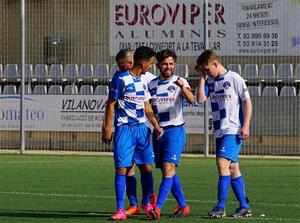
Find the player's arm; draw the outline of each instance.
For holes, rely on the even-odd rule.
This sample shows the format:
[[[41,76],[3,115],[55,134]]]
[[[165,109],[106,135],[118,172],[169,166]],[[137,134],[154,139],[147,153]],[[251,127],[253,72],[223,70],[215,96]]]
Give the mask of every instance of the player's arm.
[[[196,93],[197,102],[199,103],[203,103],[205,102],[207,98],[205,92],[205,85],[206,77],[205,73],[201,70],[202,69],[196,66],[196,71],[198,72],[199,76],[199,83],[197,88]]]
[[[187,83],[187,87],[185,84],[183,80],[179,77],[178,78],[174,83],[181,89],[181,90],[183,97],[191,104],[195,103],[194,102],[194,96],[188,84]]]
[[[109,87],[109,93],[108,100],[106,105],[105,116],[103,121],[102,130],[102,141],[105,143],[109,144],[112,140],[112,124],[115,110],[115,106],[117,101],[120,96],[122,89],[124,85],[123,81],[119,78],[119,74],[120,73],[116,72],[113,77]]]
[[[116,100],[109,98],[106,106],[105,115],[103,122],[102,129],[102,141],[107,144],[109,144],[112,140],[112,125],[114,114]]]
[[[250,126],[250,122],[252,114],[252,103],[250,98],[251,97],[247,98],[243,101],[243,113],[244,117],[243,124],[242,128],[240,130],[240,134],[243,139],[245,139],[249,138],[250,132],[249,128]]]
[[[157,134],[159,138],[161,137],[163,133],[163,129],[160,127],[158,122],[155,116],[151,106],[149,102],[150,101],[145,101],[144,104],[145,108],[145,112],[146,116],[153,126],[154,128],[157,132]]]

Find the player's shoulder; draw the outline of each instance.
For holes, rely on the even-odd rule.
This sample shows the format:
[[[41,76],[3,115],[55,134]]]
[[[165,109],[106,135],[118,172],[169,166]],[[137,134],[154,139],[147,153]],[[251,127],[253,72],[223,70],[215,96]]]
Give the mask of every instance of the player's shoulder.
[[[240,74],[237,73],[233,71],[229,70],[228,70],[227,74],[229,74],[227,76],[237,80],[243,80],[243,79]]]
[[[122,78],[129,75],[129,71],[116,71],[113,76],[113,79],[120,78]]]
[[[183,81],[187,83],[188,83],[188,80],[187,79],[183,77],[178,75],[174,75],[173,79],[174,78],[176,80],[179,78]]]
[[[150,72],[147,71],[146,73],[141,76],[141,78],[147,82],[148,85],[152,80],[156,78],[156,76]]]
[[[157,77],[157,76],[152,73],[148,71],[145,73],[145,75],[147,78],[152,80]]]
[[[159,80],[159,77],[155,76],[156,77],[152,79],[149,83],[149,85],[157,85]]]

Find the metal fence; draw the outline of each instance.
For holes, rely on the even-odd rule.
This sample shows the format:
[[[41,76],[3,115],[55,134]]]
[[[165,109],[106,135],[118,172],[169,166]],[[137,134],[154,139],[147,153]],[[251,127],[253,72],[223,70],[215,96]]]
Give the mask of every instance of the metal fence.
[[[142,44],[152,46],[156,51],[168,47],[176,50],[179,56],[177,63],[182,75],[186,77],[194,91],[198,82],[194,69],[197,57],[205,47],[204,40],[204,0],[184,1],[167,1],[75,0],[25,0],[25,20],[22,20],[21,0],[1,0],[0,5],[1,10],[0,19],[1,38],[0,43],[0,76],[1,82],[0,95],[1,99],[0,124],[0,148],[6,150],[20,148],[20,111],[18,107],[22,73],[24,68],[24,100],[33,100],[36,94],[49,111],[55,113],[55,97],[61,98],[71,96],[88,99],[107,94],[107,85],[115,69],[114,56],[118,49],[128,47],[134,48]],[[208,39],[209,47],[218,51],[225,66],[239,73],[247,81],[253,102],[253,115],[251,125],[251,137],[243,146],[242,154],[269,155],[299,155],[300,149],[300,31],[295,21],[300,21],[300,5],[299,1],[285,0],[280,1],[270,0],[262,2],[251,0],[218,1],[210,0],[207,7]],[[35,130],[34,125],[41,116],[38,109],[34,110],[25,106],[25,150],[102,151],[111,151],[112,147],[101,144],[100,127],[101,120],[97,119],[93,122],[98,123],[99,131],[80,131],[80,126],[75,130],[66,131],[40,130]],[[200,131],[188,134],[185,152],[200,154],[205,152],[205,134]],[[209,133],[209,153],[215,153],[213,136]],[[21,21],[25,21],[25,34],[22,36]],[[22,51],[21,37],[25,37],[25,49]],[[198,121],[196,118],[194,122],[203,122],[203,112]],[[22,64],[22,52],[25,60]]]

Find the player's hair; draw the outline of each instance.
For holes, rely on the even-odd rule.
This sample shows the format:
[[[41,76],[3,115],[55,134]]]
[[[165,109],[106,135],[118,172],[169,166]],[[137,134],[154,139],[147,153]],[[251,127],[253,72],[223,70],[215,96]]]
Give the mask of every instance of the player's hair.
[[[159,64],[161,62],[166,58],[169,57],[172,57],[176,63],[177,57],[177,56],[175,52],[169,49],[164,49],[166,50],[163,50],[159,52],[156,54],[156,58]]]
[[[219,57],[216,53],[215,51],[211,50],[205,50],[197,59],[197,65],[201,66],[206,65],[211,61],[216,60],[219,62],[220,62],[220,58]]]
[[[115,60],[119,65],[119,62],[122,62],[120,61],[124,59],[131,53],[133,53],[133,50],[129,49],[121,49],[117,54],[115,58]]]
[[[142,60],[147,60],[155,56],[156,54],[156,52],[152,49],[150,47],[142,46],[140,47],[139,47],[135,50],[134,55],[134,63],[136,64],[140,62]]]

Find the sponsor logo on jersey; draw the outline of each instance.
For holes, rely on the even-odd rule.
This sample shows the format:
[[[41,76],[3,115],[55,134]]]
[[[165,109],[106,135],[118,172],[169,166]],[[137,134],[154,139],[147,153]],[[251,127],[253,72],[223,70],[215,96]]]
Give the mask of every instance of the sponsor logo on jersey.
[[[226,89],[228,89],[231,85],[229,81],[225,81],[223,84],[223,87]]]
[[[211,96],[212,101],[213,100],[218,100],[216,101],[221,100],[230,100],[232,98],[230,94],[215,94]]]
[[[175,86],[173,85],[169,85],[171,86],[168,86],[167,90],[171,92],[175,91]]]
[[[153,105],[164,104],[171,104],[175,102],[175,98],[162,97],[158,97],[156,98],[152,98],[152,103]]]
[[[139,104],[144,103],[145,99],[145,97],[143,96],[131,96],[125,95],[124,97],[124,101],[130,102],[132,103]]]

